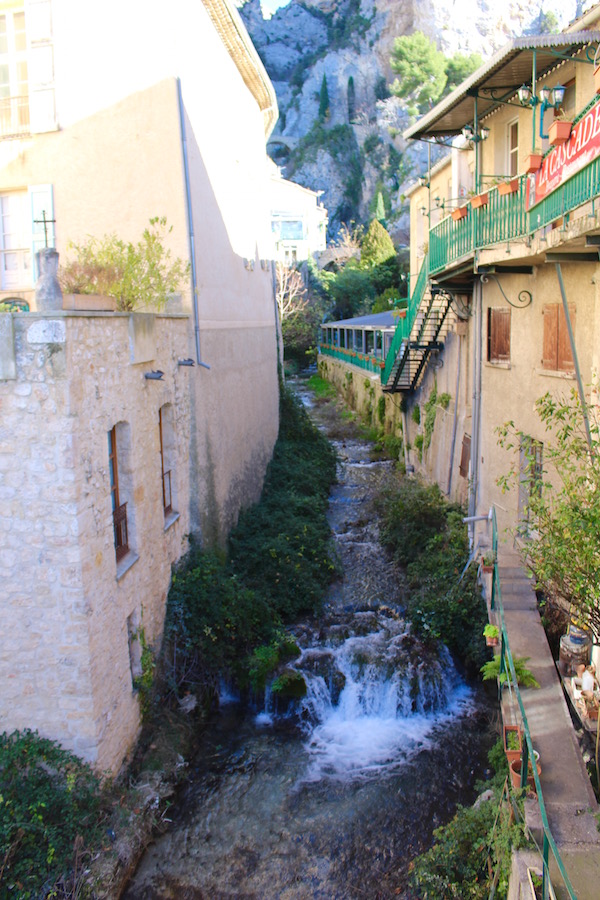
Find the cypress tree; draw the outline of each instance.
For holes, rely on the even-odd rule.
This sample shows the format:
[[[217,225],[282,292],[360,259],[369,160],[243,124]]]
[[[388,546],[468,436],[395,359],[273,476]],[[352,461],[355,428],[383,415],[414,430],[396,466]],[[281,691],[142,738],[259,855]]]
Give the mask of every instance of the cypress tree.
[[[324,73],[321,85],[319,96],[319,107],[318,116],[320,121],[324,121],[329,118],[330,110],[330,104],[326,76]]]
[[[348,80],[347,94],[348,112],[348,119],[349,123],[353,123],[355,119],[355,115],[356,111],[355,107],[356,105],[354,81],[353,76],[350,76]]]

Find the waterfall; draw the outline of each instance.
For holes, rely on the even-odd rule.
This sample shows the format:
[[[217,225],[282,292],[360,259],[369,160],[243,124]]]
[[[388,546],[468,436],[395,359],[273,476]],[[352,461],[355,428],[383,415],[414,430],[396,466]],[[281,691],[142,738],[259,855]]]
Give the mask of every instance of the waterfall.
[[[306,683],[306,696],[293,707],[306,734],[307,770],[303,781],[312,782],[327,778],[344,781],[370,778],[392,773],[418,752],[430,746],[436,728],[452,717],[465,712],[469,702],[470,692],[458,674],[446,647],[427,648],[413,636],[403,619],[389,610],[347,614],[345,619],[338,618],[313,641],[306,645],[293,667],[302,674]]]

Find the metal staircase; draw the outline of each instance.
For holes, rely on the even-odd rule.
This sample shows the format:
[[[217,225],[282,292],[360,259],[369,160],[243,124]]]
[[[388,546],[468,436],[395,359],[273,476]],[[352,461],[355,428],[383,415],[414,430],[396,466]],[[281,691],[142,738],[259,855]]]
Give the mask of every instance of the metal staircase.
[[[428,257],[424,258],[415,289],[408,306],[406,318],[398,323],[392,344],[387,356],[382,376],[383,391],[411,393],[417,388],[432,352],[443,348],[442,340],[446,332],[445,324],[451,301],[451,295],[440,287],[429,285],[427,280],[428,268]]]

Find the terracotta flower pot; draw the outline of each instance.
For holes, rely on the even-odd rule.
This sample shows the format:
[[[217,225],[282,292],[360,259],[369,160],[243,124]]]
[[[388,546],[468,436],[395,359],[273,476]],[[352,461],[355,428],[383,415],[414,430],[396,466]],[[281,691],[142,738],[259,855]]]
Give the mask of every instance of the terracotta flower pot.
[[[519,183],[519,179],[515,178],[505,182],[500,183],[498,187],[498,192],[500,196],[504,196],[516,193],[518,189]]]
[[[515,760],[520,761],[522,752],[522,735],[520,725],[505,725],[503,729],[503,742],[505,754],[509,765]],[[509,747],[509,743],[514,743],[508,738],[511,733],[515,735],[518,746],[514,748]]]
[[[559,145],[568,141],[571,133],[572,123],[568,121],[555,119],[551,124],[549,130],[549,142],[553,145]]]
[[[471,206],[475,209],[480,208],[487,205],[488,203],[489,196],[488,192],[487,192],[474,196],[471,200]]]
[[[509,767],[512,786],[515,790],[519,790],[521,785],[521,760],[520,758],[511,762]],[[527,778],[527,787],[531,790],[535,791],[535,783],[533,774],[529,774]],[[539,759],[536,759],[536,767],[538,778],[541,774],[541,767],[539,763]]]
[[[528,160],[527,164],[526,173],[529,174],[533,173],[537,171],[541,168],[544,155],[540,154],[533,153],[528,156]]]
[[[468,208],[466,205],[456,209],[452,211],[451,216],[454,221],[459,221],[466,217],[468,213]]]

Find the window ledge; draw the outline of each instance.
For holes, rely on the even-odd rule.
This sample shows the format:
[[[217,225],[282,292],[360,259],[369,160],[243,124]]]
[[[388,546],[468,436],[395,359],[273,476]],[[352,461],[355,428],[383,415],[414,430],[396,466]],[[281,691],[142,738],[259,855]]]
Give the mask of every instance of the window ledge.
[[[168,531],[172,526],[180,517],[180,513],[176,511],[172,511],[167,515],[165,517],[164,532]]]
[[[135,552],[131,551],[117,563],[117,567],[116,580],[119,581],[134,564],[138,561],[139,557]]]
[[[535,370],[537,375],[546,376],[553,378],[557,378],[569,380],[575,380],[575,373],[571,372],[539,368]]]
[[[508,370],[511,369],[511,363],[502,361],[491,361],[489,360],[484,363],[488,367],[498,369],[504,369]]]

